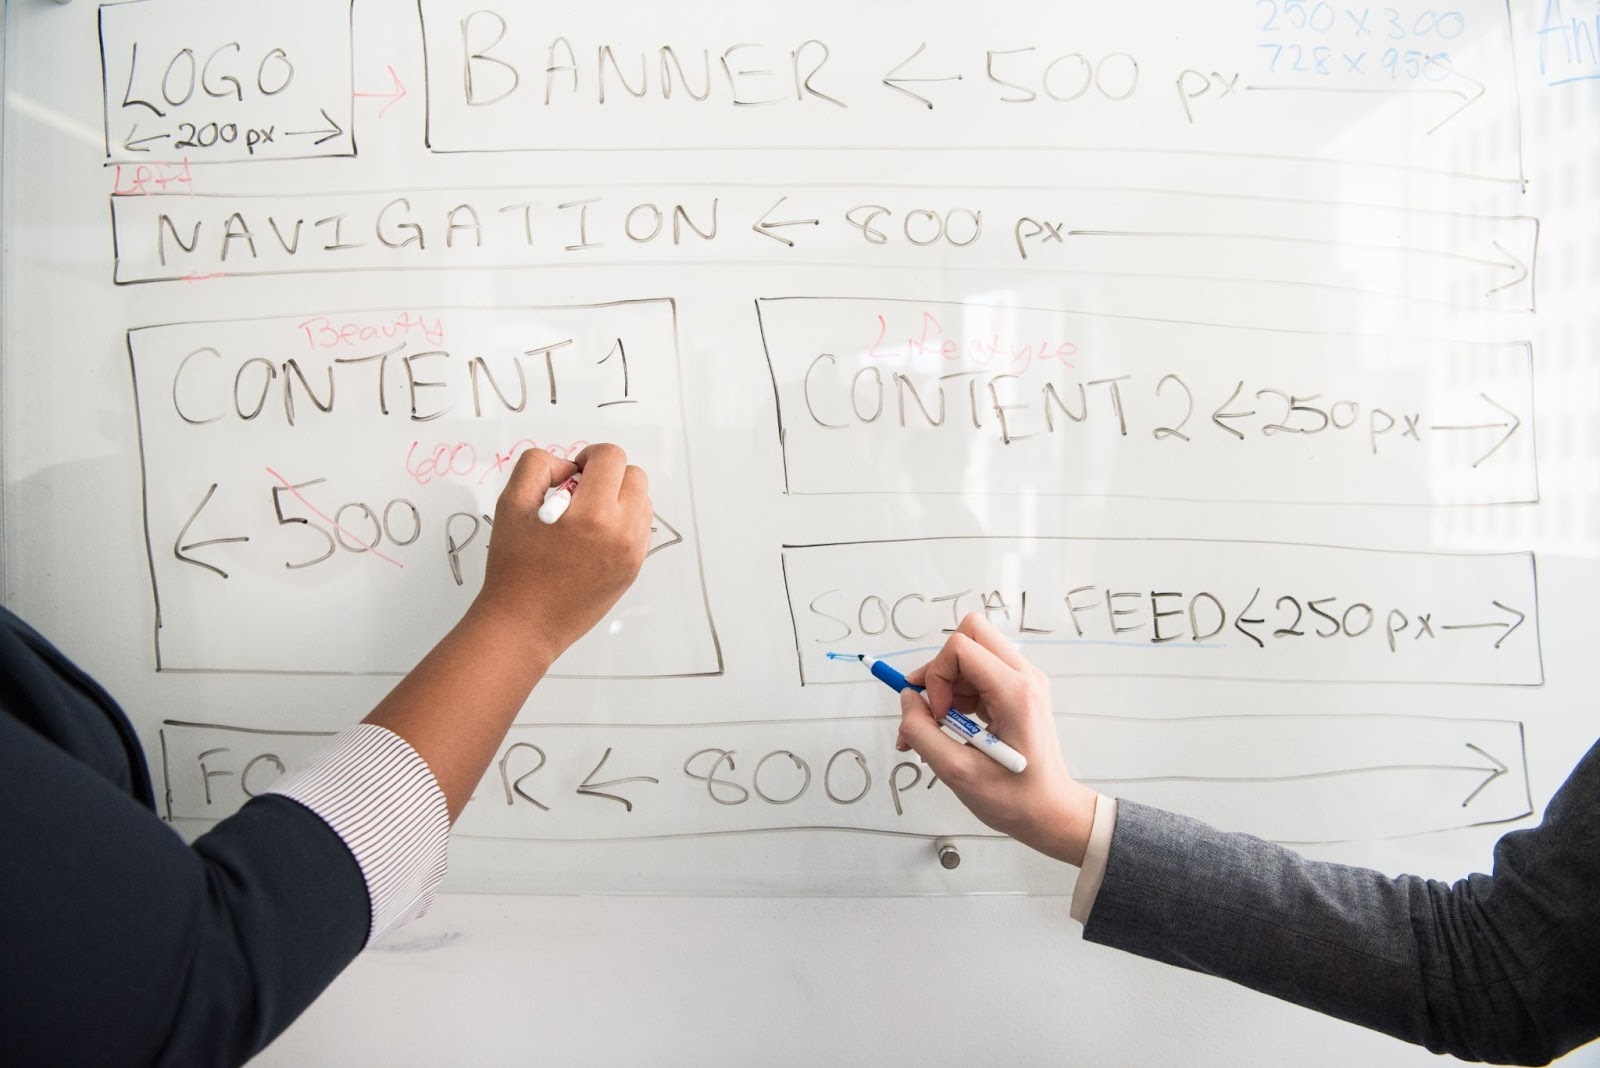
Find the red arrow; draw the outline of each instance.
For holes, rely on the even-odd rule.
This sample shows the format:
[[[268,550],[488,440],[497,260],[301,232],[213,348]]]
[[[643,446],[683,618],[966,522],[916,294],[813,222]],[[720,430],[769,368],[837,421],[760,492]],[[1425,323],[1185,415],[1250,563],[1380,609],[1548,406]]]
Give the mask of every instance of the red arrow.
[[[398,75],[392,66],[386,67],[392,81],[392,91],[375,93],[365,92],[354,92],[353,96],[357,98],[364,98],[385,99],[389,102],[378,111],[378,117],[382,118],[387,111],[396,103],[408,94]]]

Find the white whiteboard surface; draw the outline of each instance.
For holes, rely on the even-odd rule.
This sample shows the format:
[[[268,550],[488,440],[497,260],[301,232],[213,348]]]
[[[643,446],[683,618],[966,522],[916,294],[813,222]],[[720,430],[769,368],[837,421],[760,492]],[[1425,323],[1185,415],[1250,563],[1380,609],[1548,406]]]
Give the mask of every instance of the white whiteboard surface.
[[[651,472],[656,532],[640,582],[530,699],[456,831],[448,894],[392,949],[367,953],[262,1063],[599,1061],[842,1063],[1423,1063],[1426,1054],[1224,985],[1085,946],[1065,914],[1073,874],[983,829],[916,762],[893,752],[893,695],[822,657],[831,648],[918,663],[964,611],[983,610],[1052,674],[1068,762],[1086,782],[1348,862],[1448,879],[1482,868],[1504,828],[1529,825],[1597,731],[1588,605],[1600,583],[1600,324],[1593,312],[1600,34],[1591,14],[1540,3],[1027,5],[541,5],[387,0],[279,5],[163,0],[96,5],[15,1],[5,8],[3,596],[118,695],[147,746],[166,818],[193,836],[369,707],[462,610],[480,577],[491,502],[518,447],[618,440]],[[947,983],[1008,994],[1013,1033],[1002,1047],[929,1011]],[[933,843],[949,839],[964,863],[942,869]]]

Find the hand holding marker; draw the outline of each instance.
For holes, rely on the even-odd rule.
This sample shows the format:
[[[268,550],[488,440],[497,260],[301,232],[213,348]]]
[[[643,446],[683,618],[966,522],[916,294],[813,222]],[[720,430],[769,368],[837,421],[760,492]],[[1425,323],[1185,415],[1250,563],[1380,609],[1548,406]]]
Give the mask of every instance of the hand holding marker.
[[[963,744],[973,744],[982,752],[1010,771],[1020,773],[1026,768],[1026,757],[1002,741],[971,718],[951,707],[941,719],[941,729],[946,735]],[[840,654],[829,652],[828,657],[835,660],[856,659],[869,668],[871,674],[897,691],[908,689],[921,693],[925,688],[908,683],[904,675],[889,664],[864,654]]]
[[[1025,757],[972,719],[954,708],[949,708],[941,719],[941,731],[960,744],[975,744],[978,750],[1012,772],[1021,773],[1028,763]],[[537,514],[540,521],[548,525],[558,521],[570,505],[573,493],[581,478],[581,472],[547,491]],[[887,663],[864,654],[840,654],[829,652],[829,659],[855,659],[867,666],[872,674],[898,692],[910,689],[920,694],[925,688],[909,684],[903,674]]]
[[[537,514],[540,521],[548,525],[553,524],[565,513],[572,500],[572,494],[582,477],[580,473],[575,474],[564,482],[547,490]]]

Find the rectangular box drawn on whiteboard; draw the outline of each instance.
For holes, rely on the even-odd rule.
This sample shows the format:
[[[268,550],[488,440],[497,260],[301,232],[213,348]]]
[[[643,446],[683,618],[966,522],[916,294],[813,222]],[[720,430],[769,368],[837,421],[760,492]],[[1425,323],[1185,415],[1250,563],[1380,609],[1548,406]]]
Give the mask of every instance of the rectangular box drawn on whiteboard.
[[[513,726],[457,827],[457,834],[515,841],[620,843],[803,831],[934,837],[988,834],[912,756],[893,751],[894,718],[873,717],[822,723],[656,726]],[[1058,714],[1060,731],[1076,775],[1089,785],[1280,842],[1348,841],[1438,831],[1517,819],[1530,811],[1521,723],[1512,721],[1394,715],[1235,715],[1150,719]],[[325,735],[246,730],[169,720],[161,728],[169,819],[214,821],[225,817],[328,742]],[[629,870],[628,890],[646,890],[650,873]]]
[[[1509,10],[1501,0],[1464,0],[1448,12],[1373,8],[1359,18],[1322,3],[1313,24],[1299,4],[1244,5],[1222,12],[1204,5],[990,5],[977,19],[970,5],[953,0],[904,5],[822,0],[793,8],[747,5],[697,27],[673,4],[637,10],[622,25],[602,6],[556,12],[535,4],[507,4],[490,11],[473,0],[418,0],[427,69],[427,144],[435,152],[639,148],[715,149],[960,147],[967,152],[1114,145],[1122,151],[1316,158],[1454,170],[1466,156],[1495,176],[1520,176],[1518,98]],[[1332,133],[1359,125],[1360,138]],[[953,144],[950,130],[972,132]]]
[[[869,653],[907,668],[930,657],[967,612],[982,611],[1050,675],[1167,677],[1299,681],[1541,685],[1543,678],[1533,554],[1441,554],[1280,543],[1155,539],[954,537],[785,546],[783,561],[803,685],[863,683],[858,665],[828,661],[826,652]]]
[[[195,0],[102,4],[99,15],[104,93],[105,155],[108,163],[147,165],[162,162],[216,163],[356,155],[353,125],[352,29],[353,1],[262,5]],[[165,190],[168,183],[157,170],[128,176],[130,182],[153,181]],[[186,179],[178,188],[193,191]]]
[[[330,312],[285,318],[181,323],[127,332],[139,418],[147,534],[157,606],[157,663],[162,670],[403,673],[415,664],[479,589],[496,498],[522,449],[536,445],[570,458],[591,441],[615,441],[651,472],[655,519],[651,550],[637,583],[600,624],[556,663],[553,675],[581,677],[662,677],[721,674],[721,656],[703,584],[680,396],[675,308],[669,299],[543,308],[444,307]],[[561,562],[552,560],[547,581],[561,582]]]
[[[1535,502],[1538,488],[1533,422],[1534,372],[1531,346],[1317,335],[994,305],[885,299],[791,297],[757,301],[780,416],[786,480],[789,493],[1031,493],[1219,501],[1437,505]]]
[[[1056,187],[835,185],[805,182],[611,184],[220,195],[193,192],[180,173],[167,179],[126,172],[110,201],[115,283],[122,285],[209,277],[361,270],[547,268],[633,263],[666,266],[792,263],[971,272],[1022,270],[1088,278],[1191,279],[1254,293],[1261,300],[1304,293],[1531,312],[1536,307],[1537,219],[1243,195],[1228,196],[1117,184],[1108,176],[1089,186],[1064,180]],[[1095,229],[1073,229],[1075,221],[1088,219]],[[926,204],[953,205],[935,213]]]

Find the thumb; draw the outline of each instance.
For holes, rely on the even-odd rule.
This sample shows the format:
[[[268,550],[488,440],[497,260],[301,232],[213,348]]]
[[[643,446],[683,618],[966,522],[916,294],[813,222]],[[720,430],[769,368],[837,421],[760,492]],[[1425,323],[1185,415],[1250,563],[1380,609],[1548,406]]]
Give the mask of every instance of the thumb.
[[[908,688],[900,694],[902,716],[898,739],[914,750],[939,778],[947,782],[970,771],[971,761],[985,758],[950,738],[940,728],[923,696]]]

